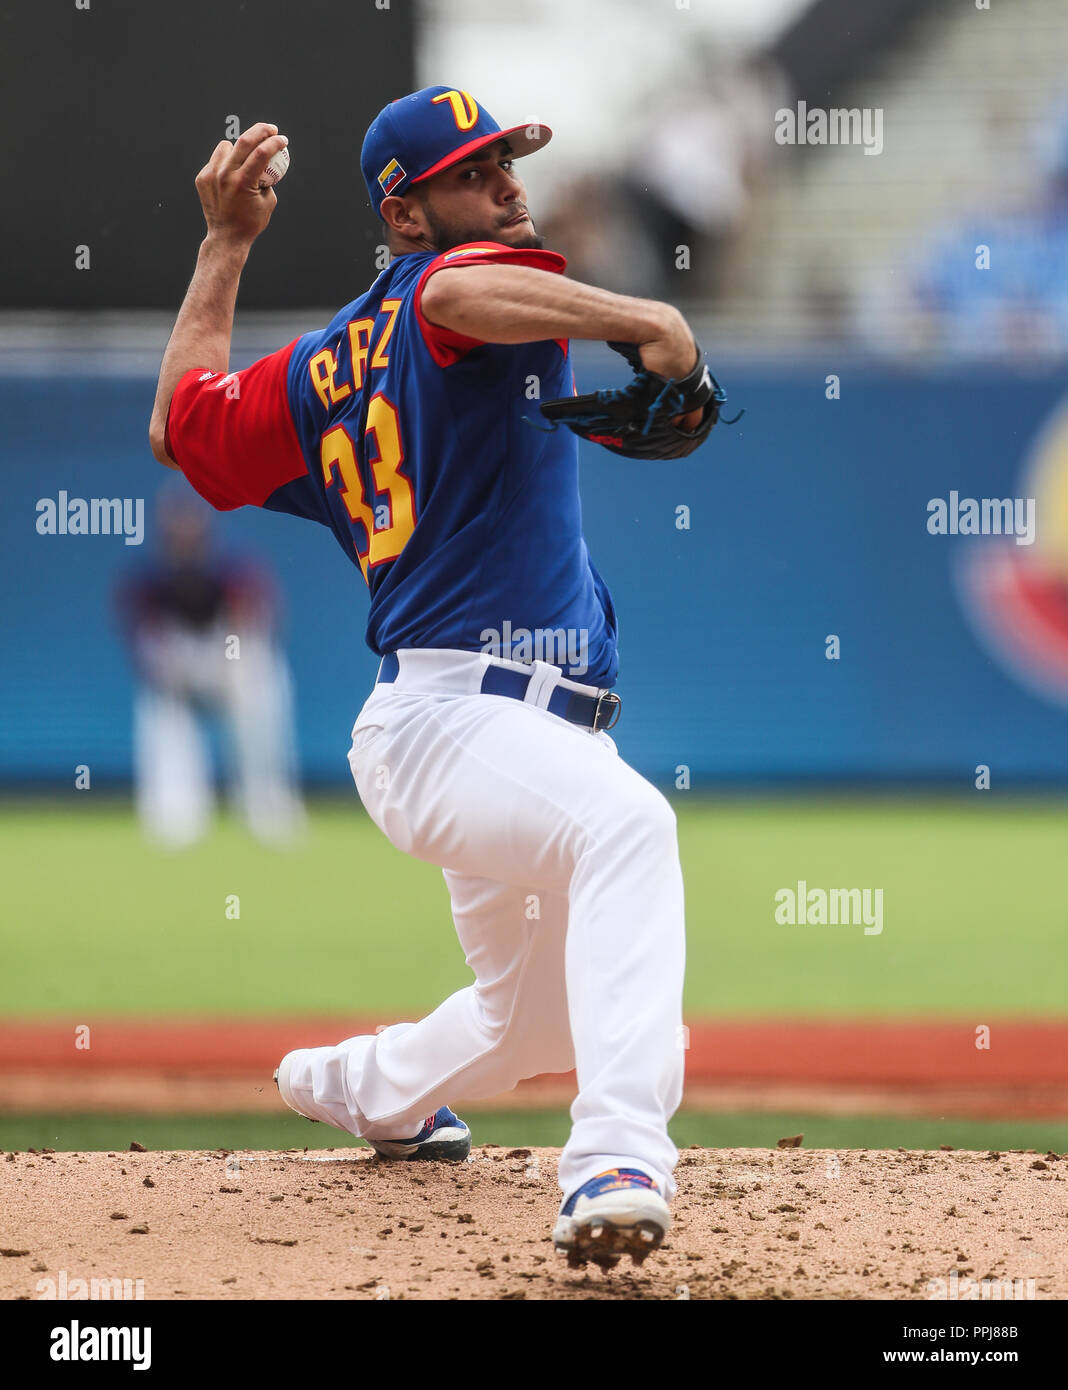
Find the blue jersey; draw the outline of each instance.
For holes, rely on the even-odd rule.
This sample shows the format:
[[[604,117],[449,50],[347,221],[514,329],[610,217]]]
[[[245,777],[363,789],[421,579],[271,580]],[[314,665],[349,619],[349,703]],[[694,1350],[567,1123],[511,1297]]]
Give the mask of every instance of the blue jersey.
[[[610,596],[588,555],[581,528],[576,437],[565,428],[547,432],[537,402],[575,392],[567,340],[504,345],[485,344],[429,323],[421,311],[421,291],[432,274],[448,266],[495,262],[562,272],[566,262],[554,252],[514,249],[490,242],[396,258],[365,294],[342,309],[328,326],[237,373],[187,372],[174,393],[168,418],[167,449],[199,493],[220,510],[249,503],[314,519],[329,527],[370,588],[367,644],[378,654],[410,647],[440,647],[549,661],[579,681],[607,688],[617,675],[616,624]]]

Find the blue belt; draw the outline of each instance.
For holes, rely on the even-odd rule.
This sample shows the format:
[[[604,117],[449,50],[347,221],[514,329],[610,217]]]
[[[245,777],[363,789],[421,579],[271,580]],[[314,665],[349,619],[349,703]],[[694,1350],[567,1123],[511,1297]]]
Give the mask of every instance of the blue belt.
[[[572,723],[597,731],[611,729],[618,720],[621,710],[621,698],[613,692],[604,691],[595,696],[586,695],[558,686],[553,690],[546,708],[552,713]],[[480,688],[482,693],[498,695],[524,701],[534,673],[528,674],[501,666],[489,665],[484,673]],[[383,656],[377,683],[393,683],[399,672],[399,658],[395,652]]]

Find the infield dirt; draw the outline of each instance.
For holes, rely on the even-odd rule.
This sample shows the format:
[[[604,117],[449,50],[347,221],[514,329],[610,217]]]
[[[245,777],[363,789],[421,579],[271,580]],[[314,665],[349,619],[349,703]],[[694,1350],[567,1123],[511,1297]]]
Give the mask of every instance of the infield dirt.
[[[1068,1158],[1030,1153],[689,1149],[681,1155],[673,1226],[665,1246],[638,1269],[626,1262],[611,1273],[571,1271],[552,1251],[549,1235],[560,1197],[556,1184],[558,1150],[480,1147],[465,1164],[382,1163],[364,1149],[225,1154],[221,1152],[16,1153],[0,1162],[0,1297],[13,1300],[77,1294],[73,1280],[142,1280],[145,1299],[387,1298],[394,1299],[720,1299],[1068,1297]]]

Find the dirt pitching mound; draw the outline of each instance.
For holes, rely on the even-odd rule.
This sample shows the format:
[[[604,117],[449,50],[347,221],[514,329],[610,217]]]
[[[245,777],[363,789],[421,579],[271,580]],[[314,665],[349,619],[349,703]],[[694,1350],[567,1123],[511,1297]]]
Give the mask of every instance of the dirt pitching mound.
[[[548,1239],[558,1206],[557,1150],[482,1147],[464,1164],[382,1163],[365,1148],[230,1154],[219,1152],[17,1153],[0,1162],[0,1298],[13,1299],[138,1296],[147,1298],[580,1299],[866,1298],[883,1299],[1068,1297],[1063,1251],[1068,1212],[1068,1159],[1025,1153],[690,1149],[681,1154],[673,1228],[663,1249],[637,1270],[626,1261],[612,1273],[569,1271]]]

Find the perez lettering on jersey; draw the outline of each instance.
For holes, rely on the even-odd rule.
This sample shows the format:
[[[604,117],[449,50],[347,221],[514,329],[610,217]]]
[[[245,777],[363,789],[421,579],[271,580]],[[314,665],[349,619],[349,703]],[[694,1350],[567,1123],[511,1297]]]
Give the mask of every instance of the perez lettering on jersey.
[[[324,409],[328,410],[362,388],[367,370],[384,369],[390,364],[387,349],[402,301],[398,299],[383,300],[378,316],[374,318],[358,318],[346,324],[351,380],[338,383],[339,364],[336,352],[328,348],[318,353],[309,361],[308,368],[312,385]],[[377,336],[373,336],[378,319],[384,317],[384,322]],[[373,337],[374,352],[367,366]]]

